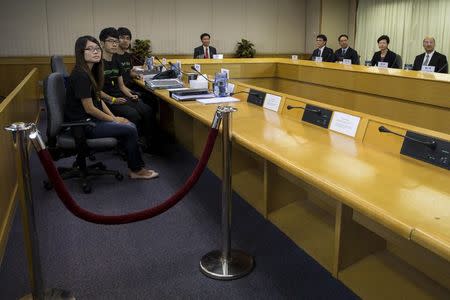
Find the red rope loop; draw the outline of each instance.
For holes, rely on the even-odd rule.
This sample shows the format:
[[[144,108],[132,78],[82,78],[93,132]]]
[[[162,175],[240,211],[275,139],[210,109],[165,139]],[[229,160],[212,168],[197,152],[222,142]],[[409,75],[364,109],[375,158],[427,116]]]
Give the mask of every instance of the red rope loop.
[[[186,181],[182,187],[173,195],[163,202],[153,207],[137,212],[121,215],[102,215],[91,212],[79,206],[69,193],[54,163],[48,150],[46,149],[39,151],[38,155],[43,166],[49,178],[52,183],[57,194],[67,209],[76,216],[88,222],[99,224],[104,224],[113,225],[131,223],[148,219],[158,215],[166,211],[175,205],[188,193],[198,180],[205,168],[212,152],[215,141],[219,130],[211,128],[208,137],[204,150],[200,159],[192,174]]]

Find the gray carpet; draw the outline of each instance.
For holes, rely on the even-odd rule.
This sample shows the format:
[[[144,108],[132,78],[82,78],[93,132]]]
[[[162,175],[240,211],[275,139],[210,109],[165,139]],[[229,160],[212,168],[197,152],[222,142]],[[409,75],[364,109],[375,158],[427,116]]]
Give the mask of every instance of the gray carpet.
[[[197,185],[183,201],[164,214],[149,220],[127,225],[111,226],[90,224],[71,215],[60,202],[53,191],[46,191],[42,186],[44,172],[33,152],[31,164],[42,263],[46,287],[64,288],[73,291],[78,299],[339,299],[359,299],[351,291],[333,277],[286,236],[237,195],[233,196],[232,247],[246,250],[255,257],[256,267],[250,275],[238,280],[226,282],[211,280],[199,272],[199,259],[206,253],[220,246],[220,180],[209,171],[205,172]],[[166,147],[166,156],[144,156],[148,166],[160,171],[160,178],[148,181],[134,181],[127,178],[119,184],[114,178],[100,178],[93,181],[94,194],[84,195],[75,180],[67,181],[67,185],[81,206],[93,211],[108,214],[116,214],[140,210],[163,200],[173,193],[189,175],[197,160],[177,144],[169,143]],[[29,292],[20,214],[18,209],[0,271],[0,299],[16,299]],[[110,168],[125,171],[127,165],[111,153],[97,154],[97,159],[102,161]],[[71,160],[59,161],[57,165],[69,165]]]

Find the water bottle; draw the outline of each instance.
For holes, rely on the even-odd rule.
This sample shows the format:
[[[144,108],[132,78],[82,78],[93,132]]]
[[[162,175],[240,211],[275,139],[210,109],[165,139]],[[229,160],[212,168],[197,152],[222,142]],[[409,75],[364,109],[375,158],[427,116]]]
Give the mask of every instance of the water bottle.
[[[151,56],[150,58],[149,56],[146,60],[147,69],[150,71],[153,70],[153,57]]]
[[[215,76],[215,78],[213,86],[214,95],[217,97],[224,97],[228,96],[227,89],[228,82],[227,75],[226,73],[216,73]]]
[[[181,82],[182,78],[181,67],[181,63],[180,61],[176,61],[176,62],[172,64],[174,66],[171,69],[176,73],[177,77]]]

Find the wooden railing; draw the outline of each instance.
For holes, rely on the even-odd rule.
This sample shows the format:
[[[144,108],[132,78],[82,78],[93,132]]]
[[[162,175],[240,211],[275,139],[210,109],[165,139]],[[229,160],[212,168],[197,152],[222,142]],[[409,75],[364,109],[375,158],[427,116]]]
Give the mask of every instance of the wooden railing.
[[[16,151],[13,144],[11,134],[2,128],[14,122],[37,122],[39,115],[39,100],[38,77],[38,71],[35,67],[26,76],[0,104],[0,139],[1,143],[0,152],[0,172],[2,179],[0,182],[0,264],[4,253],[6,246],[11,225],[14,218],[18,192],[18,183],[16,165]]]

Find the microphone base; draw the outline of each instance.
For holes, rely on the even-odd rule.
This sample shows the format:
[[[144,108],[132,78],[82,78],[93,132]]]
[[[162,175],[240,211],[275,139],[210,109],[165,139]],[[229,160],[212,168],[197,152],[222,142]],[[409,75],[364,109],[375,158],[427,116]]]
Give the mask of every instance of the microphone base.
[[[254,261],[253,257],[242,251],[238,250],[230,250],[230,257],[228,260],[224,259],[220,250],[215,250],[203,256],[200,262],[200,269],[203,274],[213,279],[220,280],[232,280],[240,278],[250,273],[254,266]]]

